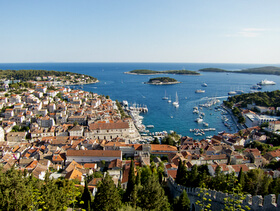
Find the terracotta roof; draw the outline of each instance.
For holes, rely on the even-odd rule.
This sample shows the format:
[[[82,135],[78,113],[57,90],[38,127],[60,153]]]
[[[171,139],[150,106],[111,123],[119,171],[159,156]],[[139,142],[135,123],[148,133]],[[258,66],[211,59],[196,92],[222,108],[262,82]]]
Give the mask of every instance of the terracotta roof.
[[[85,156],[102,157],[121,157],[122,152],[118,150],[68,150],[66,153],[67,156]]]
[[[59,154],[53,154],[52,161],[55,162],[60,162],[64,161],[64,158]]]
[[[72,171],[75,167],[76,168],[82,169],[84,167],[76,162],[77,161],[73,161],[66,167],[65,171],[68,172]]]
[[[65,178],[70,180],[75,179],[79,180],[80,182],[82,179],[82,172],[78,171],[80,170],[74,169],[66,174]]]
[[[177,170],[167,170],[167,174],[169,175],[174,179],[175,179],[177,174]]]
[[[26,169],[33,169],[37,166],[38,162],[39,161],[36,160],[32,161],[27,167],[26,165]]]
[[[119,159],[114,159],[116,160],[112,160],[109,165],[108,168],[111,169],[116,167],[121,168],[122,168],[122,161]]]
[[[84,168],[89,169],[94,169],[98,166],[97,165],[96,163],[85,163],[84,166]]]
[[[227,155],[225,154],[219,154],[221,155],[215,155],[207,156],[206,155],[205,160],[216,160],[227,159]]]
[[[89,125],[89,129],[92,130],[98,130],[98,129],[102,130],[119,129],[128,129],[129,127],[129,126],[128,122],[118,122],[116,123],[93,123]]]
[[[242,171],[245,172],[249,171],[249,169],[247,165],[243,164],[238,164],[240,165],[231,165],[231,166],[234,170],[236,172],[240,172],[240,171],[242,167]]]
[[[276,157],[280,157],[280,151],[278,148],[277,150],[266,153],[269,154],[273,157],[275,158]]]
[[[98,183],[102,181],[102,178],[94,178],[87,184],[90,186],[97,186]]]
[[[214,171],[215,171],[218,166],[222,167],[221,168],[221,171],[226,172],[224,171],[229,171],[229,167],[225,164],[218,164],[220,165],[213,164],[215,165],[211,165]]]
[[[178,151],[177,148],[178,147],[168,145],[158,144],[151,144],[151,151],[174,151],[174,152]]]

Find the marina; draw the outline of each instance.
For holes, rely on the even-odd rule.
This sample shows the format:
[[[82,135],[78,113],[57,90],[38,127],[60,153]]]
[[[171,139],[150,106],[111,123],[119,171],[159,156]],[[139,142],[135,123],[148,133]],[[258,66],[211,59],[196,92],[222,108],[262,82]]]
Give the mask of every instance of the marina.
[[[171,76],[182,83],[169,86],[148,86],[142,81],[148,81],[151,75],[132,75],[123,73],[136,69],[148,69],[157,70],[180,69],[185,66],[190,70],[197,70],[211,66],[223,69],[232,70],[238,70],[262,66],[258,64],[214,64],[192,63],[74,63],[19,63],[17,64],[1,64],[1,69],[39,69],[65,71],[80,73],[96,77],[101,82],[94,84],[84,84],[82,88],[83,90],[106,96],[108,95],[112,100],[125,101],[129,102],[128,108],[132,106],[132,110],[135,110],[141,113],[134,112],[134,117],[143,116],[138,118],[146,128],[138,124],[140,129],[147,132],[142,132],[148,134],[163,131],[168,131],[173,130],[180,134],[195,137],[194,133],[189,131],[192,128],[204,129],[211,128],[216,128],[216,131],[207,131],[201,138],[217,134],[217,131],[235,132],[238,130],[235,125],[231,117],[227,115],[228,120],[226,126],[222,120],[221,107],[218,107],[229,97],[228,92],[232,91],[241,90],[247,93],[261,90],[249,88],[267,78],[270,81],[274,81],[276,85],[263,85],[261,91],[270,91],[280,89],[280,78],[273,76],[258,74],[253,76],[249,74],[204,72],[199,76],[173,75]],[[172,102],[176,99],[176,91],[178,97],[179,107],[175,107]],[[202,116],[203,122],[198,124],[193,120]],[[200,89],[206,89],[208,90],[201,94],[194,92]],[[133,108],[133,102],[137,102],[138,108]],[[154,128],[147,128],[146,125],[154,125]],[[166,93],[168,100],[162,100]],[[207,84],[207,88],[202,86],[203,82]],[[204,122],[209,123],[207,128],[203,123]],[[195,106],[197,110],[193,111]]]

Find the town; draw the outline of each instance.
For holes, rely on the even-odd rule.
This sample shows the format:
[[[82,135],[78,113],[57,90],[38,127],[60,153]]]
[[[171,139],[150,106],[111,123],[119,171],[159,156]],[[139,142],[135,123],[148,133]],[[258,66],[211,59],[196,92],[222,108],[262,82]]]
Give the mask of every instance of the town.
[[[274,133],[275,137],[280,128],[280,123],[275,116],[257,115],[267,113],[273,114],[278,108],[272,108],[250,105],[241,112],[247,126],[236,133],[221,132],[210,139],[196,140],[190,137],[184,136],[175,138],[172,134],[165,134],[155,137],[153,141],[148,141],[140,134],[137,126],[132,118],[125,112],[117,101],[111,100],[109,96],[104,96],[78,89],[72,89],[66,86],[62,86],[54,83],[54,77],[45,77],[43,81],[30,81],[24,86],[14,88],[18,83],[3,82],[0,94],[0,108],[2,109],[0,133],[0,164],[3,172],[15,168],[20,171],[26,171],[37,179],[44,180],[47,174],[54,179],[63,178],[74,181],[81,186],[85,186],[85,179],[89,176],[100,172],[99,177],[95,177],[87,183],[92,196],[96,195],[98,183],[102,180],[104,172],[111,176],[116,186],[120,185],[125,191],[128,183],[130,169],[132,161],[139,167],[164,164],[164,178],[174,195],[180,195],[174,184],[176,180],[178,169],[182,162],[190,172],[194,166],[206,166],[210,175],[215,176],[217,167],[223,174],[234,174],[237,178],[240,172],[246,173],[253,169],[263,168],[266,174],[273,178],[279,177],[280,171],[275,169],[265,168],[270,162],[274,163],[280,159],[280,149],[265,151],[260,150],[257,146],[253,147],[252,143],[264,144],[271,140]],[[160,144],[167,138],[172,139],[172,143]],[[258,206],[254,200],[250,207]],[[263,123],[267,123],[267,127],[263,129]]]

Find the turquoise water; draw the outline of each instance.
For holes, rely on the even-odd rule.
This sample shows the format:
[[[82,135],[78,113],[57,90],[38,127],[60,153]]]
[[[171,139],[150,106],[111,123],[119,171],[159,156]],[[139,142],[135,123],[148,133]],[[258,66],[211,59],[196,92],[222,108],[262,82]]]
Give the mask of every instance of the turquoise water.
[[[193,107],[203,103],[207,102],[207,98],[216,97],[222,101],[226,99],[229,91],[238,90],[249,92],[252,85],[264,79],[276,81],[277,85],[264,87],[262,91],[272,91],[280,88],[280,77],[269,75],[258,75],[231,73],[203,73],[199,76],[175,75],[161,75],[174,78],[182,82],[181,84],[159,86],[144,84],[150,78],[155,76],[141,75],[135,75],[123,74],[125,72],[136,69],[167,70],[177,69],[196,70],[208,67],[215,67],[230,70],[238,70],[246,68],[267,66],[264,64],[211,64],[189,63],[21,63],[14,63],[12,64],[0,64],[0,69],[41,69],[48,70],[67,71],[85,74],[93,76],[99,79],[101,83],[85,85],[83,89],[87,91],[91,91],[99,94],[108,95],[114,100],[126,100],[130,103],[136,103],[142,105],[147,105],[149,112],[145,114],[143,123],[146,125],[154,125],[155,127],[149,131],[153,132],[158,131],[168,131],[173,130],[180,134],[195,137],[194,134],[189,132],[189,128],[204,128],[202,124],[199,124],[194,121],[199,115],[193,113]],[[216,112],[213,105],[212,110],[206,108],[202,109],[205,114],[204,120],[212,127],[216,127],[216,132],[208,132],[204,135],[212,135],[220,131],[234,132],[234,129],[230,131],[222,124],[220,111]],[[178,93],[180,107],[176,108],[161,98],[165,95],[165,90],[168,96],[175,100],[175,93]],[[198,89],[204,89],[206,93],[194,93]],[[208,88],[200,86],[204,82],[208,84]]]

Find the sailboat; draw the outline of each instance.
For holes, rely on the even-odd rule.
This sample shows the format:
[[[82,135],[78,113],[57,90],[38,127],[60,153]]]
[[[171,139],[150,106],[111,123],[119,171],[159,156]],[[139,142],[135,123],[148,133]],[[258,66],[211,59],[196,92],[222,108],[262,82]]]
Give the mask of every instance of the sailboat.
[[[168,100],[168,98],[166,94],[166,89],[165,92],[165,96],[161,98],[164,100]]]
[[[176,93],[176,99],[173,103],[173,106],[178,107],[179,107],[179,104],[177,92]]]
[[[169,103],[173,102],[171,100],[171,95],[168,100],[168,104]]]

